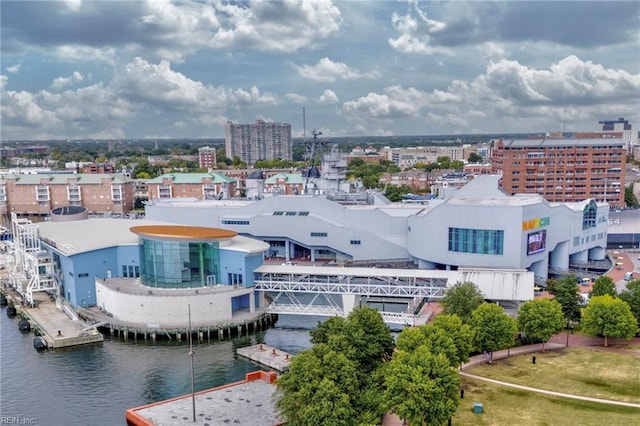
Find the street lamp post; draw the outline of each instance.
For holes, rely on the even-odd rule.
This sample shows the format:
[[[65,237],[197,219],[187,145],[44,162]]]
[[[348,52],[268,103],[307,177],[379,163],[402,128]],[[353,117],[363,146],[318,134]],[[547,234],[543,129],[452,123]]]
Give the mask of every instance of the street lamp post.
[[[567,320],[567,324],[566,341],[566,347],[570,346],[569,345],[569,333],[573,334],[573,322],[569,320],[568,322]]]

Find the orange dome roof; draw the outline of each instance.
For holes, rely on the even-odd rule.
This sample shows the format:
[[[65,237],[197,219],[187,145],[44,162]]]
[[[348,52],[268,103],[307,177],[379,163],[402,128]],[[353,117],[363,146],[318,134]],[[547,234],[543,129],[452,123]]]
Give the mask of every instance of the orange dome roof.
[[[238,234],[234,231],[217,228],[201,227],[173,225],[146,225],[144,226],[135,226],[130,228],[130,231],[141,236],[166,238],[173,239],[186,239],[184,240],[196,239],[200,240],[205,239],[216,240],[233,238]]]

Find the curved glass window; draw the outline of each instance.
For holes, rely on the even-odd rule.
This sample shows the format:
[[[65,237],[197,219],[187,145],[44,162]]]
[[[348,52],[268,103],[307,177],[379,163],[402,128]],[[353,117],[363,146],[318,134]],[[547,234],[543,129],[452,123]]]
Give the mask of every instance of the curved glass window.
[[[219,243],[215,242],[199,242],[167,241],[147,239],[141,239],[141,277],[143,285],[152,287],[169,288],[183,288],[204,287],[208,285],[214,285],[220,281]]]
[[[597,206],[596,201],[592,199],[585,207],[583,211],[583,224],[582,228],[585,229],[596,227],[597,210]]]

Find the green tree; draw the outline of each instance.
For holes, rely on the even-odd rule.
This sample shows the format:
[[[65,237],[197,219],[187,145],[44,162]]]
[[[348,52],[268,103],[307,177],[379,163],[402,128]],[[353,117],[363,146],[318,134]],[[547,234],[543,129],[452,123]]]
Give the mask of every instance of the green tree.
[[[464,162],[460,160],[453,160],[450,164],[450,168],[456,170],[462,170],[464,166]]]
[[[287,420],[287,424],[298,425],[316,425],[321,424],[344,425],[351,425],[353,420],[358,418],[358,414],[354,409],[355,405],[353,399],[358,395],[359,389],[355,364],[344,355],[331,349],[326,344],[319,344],[295,356],[291,361],[289,370],[279,377],[276,383],[278,392],[276,406],[280,412]]]
[[[631,339],[638,330],[638,324],[628,304],[623,300],[611,297],[609,294],[592,298],[587,306],[582,311],[582,317],[581,321],[582,331],[593,336],[599,335],[604,337],[604,347],[608,346],[608,338],[618,338]]]
[[[484,297],[476,285],[470,282],[458,282],[446,290],[443,298],[440,302],[444,309],[443,313],[450,315],[456,315],[465,323],[469,323],[473,311],[484,302]]]
[[[385,408],[390,411],[407,420],[409,424],[414,425],[442,424],[456,412],[459,400],[457,395],[460,381],[457,371],[452,368],[446,357],[442,354],[433,354],[424,346],[420,346],[414,352],[400,351],[395,352],[392,359],[384,368],[384,394]]]
[[[632,313],[636,319],[638,327],[640,327],[640,279],[634,279],[627,283],[626,288],[620,295],[620,299],[624,300],[630,307]]]
[[[519,330],[524,333],[527,337],[542,341],[542,351],[545,352],[545,344],[550,337],[560,332],[566,324],[566,320],[562,311],[562,307],[556,300],[546,299],[535,299],[522,304],[519,309],[517,322]]]
[[[437,156],[437,161],[439,168],[443,169],[447,169],[451,168],[451,161],[450,157],[446,156],[439,156],[438,158]]]
[[[589,293],[590,298],[597,296],[601,296],[607,294],[613,297],[618,297],[616,289],[615,284],[611,278],[605,275],[602,275],[595,280],[591,290]]]
[[[469,355],[473,349],[473,333],[469,325],[463,323],[459,316],[453,315],[440,314],[436,316],[430,326],[443,330],[446,334],[452,338],[456,347],[456,354],[457,360],[455,365],[468,361]]]
[[[246,164],[244,161],[243,162],[239,156],[234,156],[232,160],[232,164],[234,168],[246,168]]]
[[[493,352],[499,350],[511,347],[513,345],[517,331],[516,321],[504,312],[504,311],[499,305],[491,303],[484,303],[473,311],[470,325],[474,336],[473,340],[475,349],[485,353],[490,364],[492,363]]]
[[[390,358],[393,352],[394,346],[394,340],[389,328],[384,322],[378,311],[371,308],[364,307],[354,309],[347,318],[344,333],[346,338],[351,346],[351,357],[356,363],[361,372],[367,375],[372,372],[382,363]]]
[[[359,423],[376,423],[377,417],[383,413],[382,408],[381,391],[382,379],[375,373],[381,366],[390,359],[394,348],[394,341],[390,329],[383,321],[378,311],[367,307],[354,309],[347,318],[333,317],[323,323],[319,324],[317,328],[311,331],[311,341],[314,345],[325,345],[333,351],[343,355],[355,365],[358,384],[358,391],[351,401],[358,414]]]
[[[624,200],[626,205],[630,207],[636,207],[640,206],[640,204],[635,194],[633,189],[634,187],[634,183],[630,183],[629,185],[625,187]]]
[[[560,304],[567,321],[576,321],[580,319],[580,312],[582,299],[579,293],[579,288],[577,282],[577,277],[574,275],[569,275],[559,280],[548,280],[548,290]]]
[[[472,152],[469,154],[468,161],[470,163],[480,163],[483,161],[483,157],[478,154],[474,152]]]

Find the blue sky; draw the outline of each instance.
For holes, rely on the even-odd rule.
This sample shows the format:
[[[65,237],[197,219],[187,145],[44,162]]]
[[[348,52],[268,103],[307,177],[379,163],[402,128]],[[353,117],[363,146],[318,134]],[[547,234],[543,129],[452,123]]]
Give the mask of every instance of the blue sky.
[[[314,127],[327,136],[404,135],[558,131],[597,131],[597,120],[625,117],[640,128],[640,2],[514,1],[503,2],[333,1],[141,1],[4,1],[0,2],[2,55],[0,68],[1,136],[3,140],[32,139],[224,137],[224,122],[254,122],[257,118],[290,123],[295,137],[302,135],[302,107],[306,108],[307,135]]]

